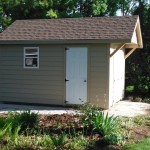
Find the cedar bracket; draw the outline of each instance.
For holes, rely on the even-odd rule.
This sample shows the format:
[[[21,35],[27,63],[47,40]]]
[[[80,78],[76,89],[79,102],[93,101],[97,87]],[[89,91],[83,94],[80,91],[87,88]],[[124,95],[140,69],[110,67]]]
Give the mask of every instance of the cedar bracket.
[[[125,59],[129,56],[134,52],[136,48],[132,48],[125,56],[124,59],[125,57]]]
[[[125,46],[125,43],[123,43],[119,45],[116,49],[116,50],[111,53],[110,56],[111,57],[119,50]]]

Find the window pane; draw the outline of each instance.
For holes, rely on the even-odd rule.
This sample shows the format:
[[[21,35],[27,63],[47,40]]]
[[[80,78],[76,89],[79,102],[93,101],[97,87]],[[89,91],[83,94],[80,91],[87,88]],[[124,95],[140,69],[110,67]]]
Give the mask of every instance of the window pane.
[[[31,67],[29,66],[33,67],[37,67],[37,58],[25,58],[25,66]]]
[[[37,49],[26,49],[25,52],[25,57],[37,57],[38,53]]]
[[[39,68],[39,61],[38,63],[39,59],[39,47],[24,47],[24,68]]]

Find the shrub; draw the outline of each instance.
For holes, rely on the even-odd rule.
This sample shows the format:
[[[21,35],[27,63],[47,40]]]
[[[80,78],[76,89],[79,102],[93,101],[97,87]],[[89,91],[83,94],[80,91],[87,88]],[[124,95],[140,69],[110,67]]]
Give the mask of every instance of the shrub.
[[[79,120],[78,125],[79,123],[81,127],[82,126],[88,128],[93,128],[92,123],[93,118],[97,115],[97,112],[98,114],[100,110],[101,112],[101,108],[99,106],[91,104],[92,103],[85,103],[78,106],[79,115],[78,113],[76,116]]]
[[[37,132],[38,128],[39,118],[37,113],[34,113],[29,110],[27,110],[25,111],[20,113],[16,112],[12,113],[9,114],[9,120],[12,120],[13,124],[13,127],[17,126],[15,125],[20,125],[21,123],[21,132],[27,132],[27,130],[29,131],[30,129],[30,134],[35,133],[33,132]]]
[[[105,135],[103,139],[107,144],[118,144],[122,142],[123,140],[122,136],[121,135],[116,133],[113,133],[109,135]]]
[[[112,115],[113,116],[108,116],[108,112],[106,115],[106,117],[104,113],[105,112],[100,112],[95,115],[97,116],[94,116],[92,120],[93,130],[97,130],[102,136],[110,134],[118,129],[117,117],[115,117]]]

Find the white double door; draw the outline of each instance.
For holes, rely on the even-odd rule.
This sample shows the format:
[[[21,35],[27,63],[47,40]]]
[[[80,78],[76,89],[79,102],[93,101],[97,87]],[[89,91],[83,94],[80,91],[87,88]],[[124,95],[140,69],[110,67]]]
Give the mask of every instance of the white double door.
[[[66,53],[66,103],[69,104],[81,104],[86,102],[87,100],[87,48],[85,47],[69,47],[71,48],[67,48]]]

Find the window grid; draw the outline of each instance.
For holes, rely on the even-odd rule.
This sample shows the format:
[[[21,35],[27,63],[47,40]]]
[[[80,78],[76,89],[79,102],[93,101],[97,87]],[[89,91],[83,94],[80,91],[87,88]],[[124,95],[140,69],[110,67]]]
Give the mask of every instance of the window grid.
[[[39,68],[39,47],[24,47],[24,57],[23,62],[24,60],[23,65],[24,63],[24,68]],[[38,56],[35,56],[36,55]]]

